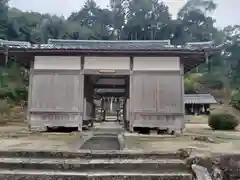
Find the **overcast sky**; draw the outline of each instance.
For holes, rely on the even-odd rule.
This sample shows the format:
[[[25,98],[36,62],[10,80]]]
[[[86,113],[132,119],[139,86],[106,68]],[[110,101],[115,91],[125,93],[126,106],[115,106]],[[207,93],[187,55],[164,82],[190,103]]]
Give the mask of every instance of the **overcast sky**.
[[[58,15],[62,15],[66,17],[70,15],[72,13],[70,12],[78,11],[84,3],[85,0],[30,0],[10,0],[10,6],[15,7],[21,10],[26,11],[34,11],[44,13],[49,13]],[[239,10],[240,4],[240,0],[214,0],[218,3],[218,7],[216,11],[213,15],[214,17],[217,21],[217,26],[219,27],[223,27],[227,25],[232,25],[236,24],[240,25],[240,14]],[[187,0],[164,0],[165,2],[169,7],[171,13],[175,16],[179,9],[183,6],[186,1]],[[96,1],[101,7],[105,7],[109,4],[109,0],[96,0]]]

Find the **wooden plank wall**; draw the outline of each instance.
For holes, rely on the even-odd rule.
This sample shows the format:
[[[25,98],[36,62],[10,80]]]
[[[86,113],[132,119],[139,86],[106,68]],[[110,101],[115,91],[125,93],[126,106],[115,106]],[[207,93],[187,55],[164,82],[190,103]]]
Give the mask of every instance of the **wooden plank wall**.
[[[91,81],[90,76],[84,76],[84,109],[83,113],[84,111],[84,116],[83,121],[87,121],[92,119],[94,115],[95,109],[94,110],[95,105],[94,107],[93,97],[92,94],[93,96],[94,90],[93,85]]]
[[[184,115],[183,92],[184,90],[182,84],[183,79],[183,75],[181,72],[181,67],[179,58],[173,57],[172,59],[168,58],[160,57],[163,59],[155,58],[149,58],[144,61],[142,57],[140,58],[134,58],[133,71],[131,78],[130,103],[130,120],[131,118],[130,126],[130,130],[133,130],[134,127],[144,127],[164,129],[168,129],[174,131],[181,130],[183,127]]]
[[[31,129],[35,129],[42,130],[47,127],[61,126],[68,127],[77,127],[81,130],[82,129],[83,103],[82,101],[83,97],[83,75],[79,72],[81,72],[80,66],[77,66],[78,61],[80,65],[80,57],[66,57],[66,60],[62,57],[35,57],[34,65],[32,71],[32,76],[30,84],[31,88],[29,98],[28,117],[28,121]],[[69,64],[63,63],[69,60]]]
[[[110,57],[106,56],[104,57],[86,56],[85,59],[84,69],[87,70],[122,70],[129,70],[130,68],[130,58],[128,57]]]

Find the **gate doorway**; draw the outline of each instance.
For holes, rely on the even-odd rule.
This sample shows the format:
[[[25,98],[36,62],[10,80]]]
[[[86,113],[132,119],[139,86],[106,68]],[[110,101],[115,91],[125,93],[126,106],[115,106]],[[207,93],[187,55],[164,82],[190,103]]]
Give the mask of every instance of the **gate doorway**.
[[[118,122],[124,125],[128,124],[127,123],[129,110],[127,105],[129,101],[129,75],[102,75],[84,75],[84,112],[83,125],[92,125],[96,122],[109,122],[113,121]]]

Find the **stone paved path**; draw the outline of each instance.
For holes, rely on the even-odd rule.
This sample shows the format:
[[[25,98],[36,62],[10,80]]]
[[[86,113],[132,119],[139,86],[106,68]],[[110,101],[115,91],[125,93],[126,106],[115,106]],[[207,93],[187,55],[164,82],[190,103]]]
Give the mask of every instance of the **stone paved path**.
[[[81,147],[81,149],[88,150],[120,150],[120,144],[118,138],[118,134],[124,131],[123,127],[117,122],[105,122],[97,124],[96,123],[94,130],[93,137],[92,137],[84,143]]]
[[[81,148],[81,149],[88,150],[120,150],[120,144],[119,144],[117,135],[115,136],[102,136],[96,135],[85,142]]]

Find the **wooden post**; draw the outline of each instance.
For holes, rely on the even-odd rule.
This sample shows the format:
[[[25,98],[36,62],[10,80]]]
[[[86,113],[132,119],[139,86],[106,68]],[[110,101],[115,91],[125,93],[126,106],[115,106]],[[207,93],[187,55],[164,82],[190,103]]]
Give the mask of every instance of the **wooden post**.
[[[85,81],[84,72],[84,66],[85,58],[86,57],[82,56],[80,58],[81,67],[79,77],[80,84],[79,88],[79,93],[81,94],[80,103],[80,116],[78,130],[79,131],[81,132],[83,128],[83,122],[85,114],[84,110],[85,110],[84,91],[85,86],[84,81]]]
[[[30,131],[32,130],[31,123],[31,114],[30,110],[32,107],[32,88],[33,82],[34,68],[33,70],[34,66],[34,58],[33,58],[30,63],[29,78],[28,93],[28,103],[27,114],[27,118],[26,118],[28,125],[28,130]]]
[[[211,64],[209,60],[208,53],[206,51],[205,55],[205,59],[208,66],[208,70],[210,73],[211,69]]]
[[[8,58],[9,56],[8,51],[8,47],[6,45],[4,49],[5,61],[5,67],[7,67],[8,63]]]
[[[182,96],[181,94],[182,108],[182,113],[184,114],[183,117],[181,124],[182,124],[181,133],[183,133],[183,129],[185,128],[185,107],[184,98],[185,94],[184,79],[184,65],[182,61],[181,60],[180,58],[180,68],[181,84],[181,88],[182,94],[181,92]]]
[[[133,127],[134,115],[132,104],[133,98],[132,100],[133,86],[133,72],[134,62],[134,58],[132,55],[130,58],[130,74],[129,79],[130,77],[129,86],[129,102],[128,109],[127,109],[129,112],[129,131],[132,132],[134,131]]]

